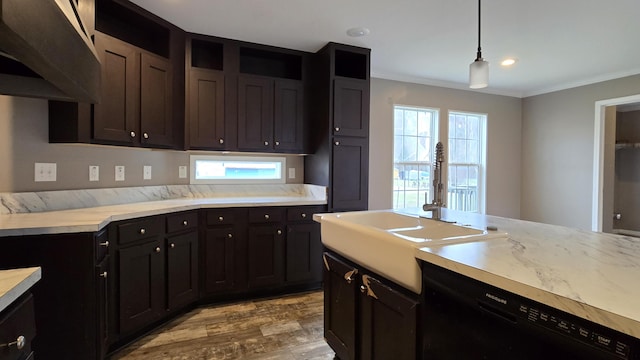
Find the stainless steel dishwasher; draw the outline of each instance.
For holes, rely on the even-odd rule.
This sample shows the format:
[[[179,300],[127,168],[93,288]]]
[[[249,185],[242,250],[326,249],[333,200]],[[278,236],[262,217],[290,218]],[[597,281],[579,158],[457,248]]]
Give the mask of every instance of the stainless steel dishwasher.
[[[428,263],[423,263],[423,282],[424,305],[421,323],[422,333],[423,359],[518,359],[595,359],[623,359],[640,360],[640,339],[619,332],[567,313]]]

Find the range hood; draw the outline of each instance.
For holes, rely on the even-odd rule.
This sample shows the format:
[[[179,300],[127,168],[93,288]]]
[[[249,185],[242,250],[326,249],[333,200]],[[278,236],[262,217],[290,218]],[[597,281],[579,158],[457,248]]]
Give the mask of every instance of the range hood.
[[[0,0],[0,94],[94,103],[99,102],[100,76],[100,63],[94,46],[78,13],[76,0]]]

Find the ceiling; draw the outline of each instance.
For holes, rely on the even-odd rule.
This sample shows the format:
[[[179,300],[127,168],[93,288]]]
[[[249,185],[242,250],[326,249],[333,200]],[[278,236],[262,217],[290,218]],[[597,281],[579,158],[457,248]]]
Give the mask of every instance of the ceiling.
[[[330,41],[372,48],[371,71],[373,77],[455,88],[468,89],[468,66],[475,59],[477,46],[478,3],[474,0],[233,0],[130,0],[187,31],[312,52],[316,51]],[[490,87],[478,91],[518,97],[524,97],[640,73],[640,0],[485,0],[482,4],[482,55],[490,64]],[[354,27],[367,27],[371,33],[363,37],[349,37],[345,30]],[[510,69],[500,66],[500,60],[513,56],[519,60]]]

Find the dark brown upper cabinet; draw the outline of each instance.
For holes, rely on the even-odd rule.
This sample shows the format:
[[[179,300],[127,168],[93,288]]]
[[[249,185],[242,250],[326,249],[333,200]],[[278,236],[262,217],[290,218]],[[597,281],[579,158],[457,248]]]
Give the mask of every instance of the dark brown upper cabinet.
[[[337,136],[345,136],[368,137],[369,129],[369,83],[365,81],[352,79],[336,78],[334,82],[333,134]]]

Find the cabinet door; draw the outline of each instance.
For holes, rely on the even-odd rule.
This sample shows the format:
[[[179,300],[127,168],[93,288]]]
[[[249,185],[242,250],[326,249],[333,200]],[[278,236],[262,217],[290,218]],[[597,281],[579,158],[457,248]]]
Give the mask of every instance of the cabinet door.
[[[238,79],[238,147],[242,150],[271,151],[273,147],[273,80],[266,78],[257,76],[241,75]]]
[[[96,33],[96,48],[102,67],[101,94],[101,102],[94,105],[93,139],[98,141],[128,143],[135,143],[137,137],[139,118],[139,91],[140,87],[139,72],[139,54],[134,47],[124,42],[100,33]]]
[[[324,336],[328,344],[335,352],[337,357],[342,360],[356,360],[356,330],[358,318],[356,310],[358,295],[357,291],[358,277],[358,270],[350,265],[329,253],[323,253],[324,266]]]
[[[167,237],[167,297],[169,310],[174,310],[195,300],[198,295],[198,234],[196,230],[179,235]]]
[[[380,282],[375,278],[368,275],[362,275],[360,310],[361,325],[360,342],[360,355],[361,359],[383,360],[387,359],[408,360],[416,359],[418,300],[409,297]]]
[[[233,227],[222,227],[218,228],[207,229],[204,247],[205,245],[205,272],[204,276],[205,290],[207,294],[222,292],[233,289],[235,282],[235,250],[234,252],[236,234]]]
[[[96,275],[97,279],[96,286],[96,298],[97,320],[97,349],[96,353],[97,359],[103,359],[107,351],[109,343],[109,330],[110,306],[109,281],[108,283],[110,260],[109,255],[106,255],[96,267]]]
[[[279,286],[283,284],[284,280],[284,232],[280,224],[272,225],[253,225],[249,227],[248,246],[248,286],[250,289],[271,286]]]
[[[119,297],[120,319],[120,333],[125,334],[143,327],[160,318],[164,311],[164,294],[165,284],[164,267],[165,261],[161,241],[159,240],[119,249],[119,258]]]
[[[172,79],[171,64],[167,59],[148,53],[141,53],[141,60],[140,113],[140,140],[143,145],[154,145],[172,147],[175,142],[173,136],[173,117],[172,106],[173,102],[172,89]]]
[[[189,136],[191,148],[221,149],[225,149],[226,145],[224,101],[224,74],[219,71],[195,68],[191,68],[190,73],[189,102]]]
[[[335,137],[333,146],[332,163],[331,206],[333,211],[350,210],[366,210],[368,206],[368,140],[362,138],[340,137]]]
[[[287,226],[286,246],[286,283],[305,282],[309,283],[322,281],[322,248],[320,236],[320,224],[314,223],[308,223],[304,224],[295,224]]]
[[[334,82],[334,98],[333,121],[333,134],[338,135],[347,136],[368,137],[369,133],[369,81],[337,78]]]
[[[280,79],[275,81],[274,106],[274,147],[276,151],[303,152],[303,147],[304,126],[303,97],[303,85],[301,81]]]

